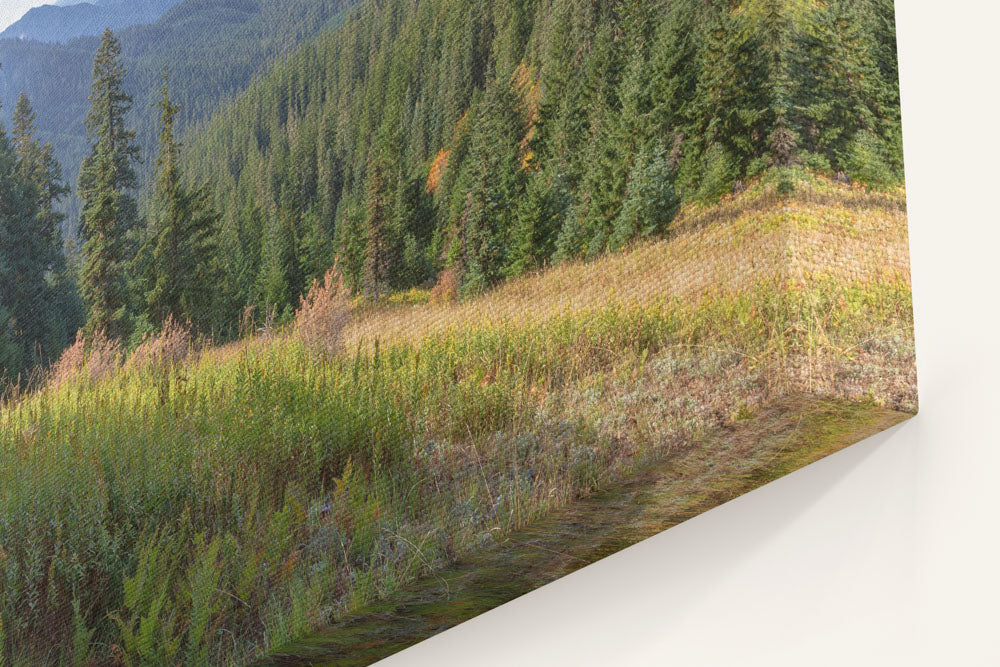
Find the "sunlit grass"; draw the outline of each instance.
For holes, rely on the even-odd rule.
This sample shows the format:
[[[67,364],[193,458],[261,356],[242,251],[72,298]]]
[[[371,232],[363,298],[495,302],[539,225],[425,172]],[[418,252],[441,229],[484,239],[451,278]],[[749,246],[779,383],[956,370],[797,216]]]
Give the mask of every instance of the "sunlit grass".
[[[376,339],[414,342],[426,336],[478,323],[538,323],[557,313],[580,312],[610,304],[635,305],[673,297],[695,300],[707,294],[737,293],[768,277],[802,278],[802,271],[814,272],[820,269],[828,276],[841,279],[910,282],[904,191],[900,188],[872,193],[861,186],[843,187],[808,172],[795,170],[790,173],[796,184],[796,192],[786,198],[776,194],[776,176],[772,174],[746,192],[714,205],[690,204],[680,214],[667,241],[640,244],[627,252],[607,255],[592,262],[570,262],[508,282],[484,296],[455,305],[427,303],[414,299],[415,307],[400,308],[389,305],[367,314],[345,330],[348,346]],[[826,256],[816,262],[811,248],[821,246]]]
[[[910,298],[906,266],[892,263],[906,250],[902,210],[791,198],[771,213],[747,203],[767,194],[767,184],[749,192],[745,209],[714,227],[696,224],[687,210],[674,240],[516,280],[483,297],[458,304],[421,305],[421,292],[357,316],[338,346],[319,349],[288,332],[205,351],[176,366],[125,364],[114,374],[78,373],[8,406],[0,415],[0,654],[15,664],[119,659],[127,664],[236,663],[297,636],[611,481],[703,430],[745,416],[770,397],[795,390],[876,401],[898,409],[916,409]],[[789,238],[803,248],[832,238],[861,263],[879,262],[878,269],[854,279],[856,269],[814,263],[809,253],[787,253]],[[732,262],[756,261],[757,273],[737,274],[740,264],[711,268],[724,248],[733,249]]]

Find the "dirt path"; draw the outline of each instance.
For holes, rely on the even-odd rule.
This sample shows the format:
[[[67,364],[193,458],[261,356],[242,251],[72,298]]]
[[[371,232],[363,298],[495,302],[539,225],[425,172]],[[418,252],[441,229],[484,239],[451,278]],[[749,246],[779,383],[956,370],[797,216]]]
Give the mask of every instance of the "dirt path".
[[[579,501],[510,536],[471,559],[418,582],[378,604],[366,608],[321,633],[290,646],[257,664],[262,666],[309,665],[366,666],[627,547],[834,452],[904,421],[909,415],[872,406],[798,397],[782,400],[751,419],[715,432],[685,451],[635,474],[629,481]]]

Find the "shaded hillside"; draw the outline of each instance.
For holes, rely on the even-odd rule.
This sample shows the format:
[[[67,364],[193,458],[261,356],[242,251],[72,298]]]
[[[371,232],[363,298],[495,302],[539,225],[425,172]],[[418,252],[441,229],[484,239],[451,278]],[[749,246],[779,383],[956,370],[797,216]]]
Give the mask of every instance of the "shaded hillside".
[[[21,39],[55,43],[62,43],[76,37],[101,34],[106,27],[116,31],[135,25],[153,22],[182,0],[97,0],[93,2],[83,2],[61,6],[53,5],[44,5],[30,9],[23,17],[0,33],[0,39]]]
[[[178,121],[179,129],[205,117],[246,86],[280,56],[291,51],[299,43],[336,24],[337,14],[353,0],[185,0],[153,24],[131,27],[121,32],[124,61],[130,72],[125,85],[136,101],[130,122],[136,127],[143,152],[142,182],[149,178],[155,159],[157,113],[153,106],[164,69],[170,72],[175,101],[184,106]],[[5,102],[1,118],[8,122],[14,101],[20,92],[27,94],[37,113],[40,139],[52,142],[68,183],[75,188],[78,169],[87,149],[83,120],[88,106],[93,58],[100,38],[86,37],[62,45],[16,40],[0,40],[0,99]]]

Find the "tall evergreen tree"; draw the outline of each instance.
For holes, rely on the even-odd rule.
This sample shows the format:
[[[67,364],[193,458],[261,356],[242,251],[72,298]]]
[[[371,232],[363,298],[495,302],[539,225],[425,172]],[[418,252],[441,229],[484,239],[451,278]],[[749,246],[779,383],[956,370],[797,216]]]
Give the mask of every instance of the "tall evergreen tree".
[[[41,144],[37,138],[36,115],[27,97],[22,93],[18,98],[12,121],[12,137],[24,177],[36,185],[39,199],[39,247],[37,252],[43,263],[52,268],[61,263],[62,258],[59,227],[66,217],[55,209],[56,202],[71,190],[63,181],[62,170],[49,143]]]
[[[54,211],[55,202],[66,192],[61,182],[60,169],[48,145],[42,146],[35,137],[34,113],[28,100],[22,94],[15,108],[13,130],[10,138],[0,126],[0,340],[0,376],[11,380],[50,360],[59,353],[78,323],[65,279],[65,267],[59,244],[58,223],[62,218]]]
[[[338,264],[346,283],[357,293],[364,289],[364,269],[366,253],[366,207],[362,197],[353,194],[344,198],[339,207],[334,242]]]
[[[132,105],[132,99],[123,89],[127,69],[122,65],[120,43],[110,30],[106,30],[94,61],[90,106],[85,125],[93,148],[81,166],[78,191],[83,201],[81,230],[84,241],[81,286],[88,309],[87,332],[103,331],[111,337],[126,337],[129,332],[130,307],[128,289],[128,268],[134,258],[134,245],[128,235],[139,225],[136,201],[130,193],[137,186],[134,165],[139,156],[134,131],[126,127],[126,116]]]
[[[601,75],[601,86],[615,92],[604,102],[605,108],[595,133],[592,158],[585,179],[590,198],[586,226],[586,256],[593,257],[607,250],[615,221],[618,217],[627,192],[629,173],[646,140],[649,111],[649,96],[644,83],[648,75],[646,56],[649,17],[643,11],[630,7],[623,18],[622,37],[606,45],[608,52],[596,51],[592,56],[603,68]]]
[[[289,213],[276,216],[267,216],[265,223],[264,238],[261,254],[261,264],[257,290],[262,306],[266,309],[274,309],[282,316],[290,314],[300,289],[299,267],[295,253],[296,249],[295,229]]]
[[[698,90],[698,83],[701,73],[701,37],[703,30],[700,19],[700,8],[696,3],[679,2],[672,5],[651,49],[650,63],[647,77],[650,100],[651,132],[657,135],[681,135],[688,139],[693,133],[692,125],[696,119],[693,106]]]
[[[434,212],[431,199],[426,190],[426,179],[411,176],[401,173],[396,187],[392,229],[397,241],[396,257],[398,261],[398,269],[394,273],[394,284],[401,287],[420,284],[433,276],[433,257],[427,252],[435,226]]]
[[[212,293],[215,281],[215,255],[214,232],[218,217],[208,204],[206,191],[190,189],[184,184],[179,161],[179,146],[175,138],[175,117],[182,109],[170,99],[165,73],[159,105],[161,113],[161,130],[154,191],[152,234],[146,246],[149,255],[146,302],[149,317],[154,326],[161,327],[170,318],[182,322],[191,322],[197,329],[204,330],[210,326]]]
[[[505,272],[508,277],[518,276],[541,266],[555,255],[556,235],[564,224],[573,202],[565,172],[556,167],[533,172],[529,178],[525,193],[518,206],[515,223],[512,229],[508,262]]]
[[[680,203],[673,186],[675,171],[671,164],[669,151],[664,144],[658,143],[643,150],[635,162],[628,179],[627,191],[620,211],[614,223],[614,227],[608,246],[613,250],[621,250],[631,241],[664,233],[678,211]]]
[[[37,198],[37,211],[34,225],[21,250],[21,255],[28,264],[35,267],[27,283],[35,285],[34,304],[24,318],[26,336],[32,341],[36,363],[47,361],[59,353],[81,324],[81,310],[76,285],[70,274],[62,248],[62,234],[60,228],[65,216],[57,210],[57,202],[70,191],[62,180],[62,170],[49,143],[42,144],[37,138],[36,115],[28,98],[23,93],[18,98],[12,121],[12,138],[19,161],[22,178],[34,187]]]
[[[383,148],[380,146],[373,149],[369,162],[368,175],[368,192],[365,222],[365,248],[362,284],[365,297],[375,300],[387,288],[394,259],[392,251],[389,226],[391,213],[387,199],[386,168],[383,156]]]
[[[32,265],[21,252],[23,245],[29,243],[37,210],[37,199],[34,189],[23,179],[17,155],[5,129],[0,124],[0,384],[14,380],[27,368],[27,355],[30,351],[24,329],[26,316],[37,301],[40,285],[33,278],[39,267]]]
[[[767,150],[767,138],[772,131],[775,107],[778,103],[774,96],[771,75],[774,62],[773,53],[780,53],[780,48],[766,43],[760,27],[766,23],[762,16],[743,11],[726,17],[723,41],[723,58],[709,74],[706,82],[712,90],[718,90],[717,124],[715,138],[736,162],[741,173],[748,171],[751,161],[762,156]]]
[[[469,157],[468,201],[462,217],[466,264],[463,289],[470,294],[489,287],[501,279],[507,262],[508,238],[515,216],[514,204],[523,195],[524,181],[520,144],[524,134],[524,120],[518,108],[515,94],[508,82],[494,79],[488,85],[475,115],[475,125]]]

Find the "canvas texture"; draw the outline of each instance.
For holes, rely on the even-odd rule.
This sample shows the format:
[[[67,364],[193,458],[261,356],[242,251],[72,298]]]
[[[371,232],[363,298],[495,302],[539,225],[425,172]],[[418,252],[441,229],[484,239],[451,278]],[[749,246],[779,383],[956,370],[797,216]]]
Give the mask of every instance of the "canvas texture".
[[[180,0],[133,7],[45,7],[0,34],[0,380],[0,665],[368,665],[908,419],[918,407],[893,3],[886,0],[599,1],[269,0],[236,9],[223,2]],[[116,15],[115,30],[92,34],[72,16],[97,11]]]

